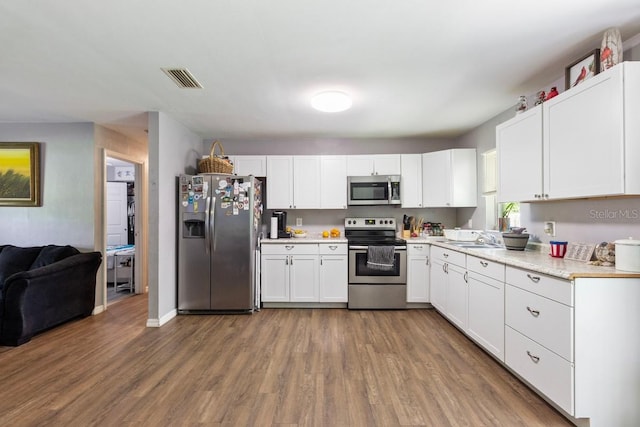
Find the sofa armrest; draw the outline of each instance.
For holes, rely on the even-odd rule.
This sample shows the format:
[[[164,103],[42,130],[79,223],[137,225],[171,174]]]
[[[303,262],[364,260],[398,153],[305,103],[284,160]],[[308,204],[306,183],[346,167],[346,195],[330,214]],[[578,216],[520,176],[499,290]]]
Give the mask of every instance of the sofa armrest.
[[[19,344],[28,341],[35,333],[76,317],[90,315],[95,306],[96,275],[102,259],[100,251],[76,254],[42,267],[13,274],[4,283],[2,303],[2,323],[0,329],[0,338],[3,343],[15,342]]]

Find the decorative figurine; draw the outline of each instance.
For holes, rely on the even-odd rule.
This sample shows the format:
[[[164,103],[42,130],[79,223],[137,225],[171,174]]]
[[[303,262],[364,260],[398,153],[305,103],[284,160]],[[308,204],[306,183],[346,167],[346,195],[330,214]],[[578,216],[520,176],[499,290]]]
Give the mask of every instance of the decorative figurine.
[[[545,101],[549,100],[554,97],[558,95],[557,87],[553,86],[547,95]]]
[[[536,106],[541,104],[545,101],[546,97],[545,91],[539,91],[537,94],[537,98],[534,105]]]
[[[528,107],[526,97],[523,95],[521,95],[516,105],[516,113],[518,114],[523,112],[527,110]]]

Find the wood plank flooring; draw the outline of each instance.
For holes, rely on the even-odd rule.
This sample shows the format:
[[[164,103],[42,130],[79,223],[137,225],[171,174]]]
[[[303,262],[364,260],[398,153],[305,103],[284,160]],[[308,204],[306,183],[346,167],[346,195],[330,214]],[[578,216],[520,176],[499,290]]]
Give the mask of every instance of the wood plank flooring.
[[[0,426],[411,426],[566,426],[571,424],[432,310],[380,311],[350,311],[343,309],[265,309],[252,315],[179,316],[161,328],[145,328],[147,297],[135,296],[114,304],[102,314],[70,323],[34,337],[31,342],[16,348],[0,347]]]

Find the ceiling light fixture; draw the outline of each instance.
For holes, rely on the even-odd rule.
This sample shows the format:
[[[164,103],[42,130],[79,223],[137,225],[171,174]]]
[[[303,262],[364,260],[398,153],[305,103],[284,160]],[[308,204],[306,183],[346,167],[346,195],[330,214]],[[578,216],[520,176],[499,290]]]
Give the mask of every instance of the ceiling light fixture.
[[[321,92],[313,96],[311,100],[311,106],[315,109],[324,112],[340,112],[349,109],[352,105],[352,100],[346,93],[338,91],[324,91],[326,92]]]

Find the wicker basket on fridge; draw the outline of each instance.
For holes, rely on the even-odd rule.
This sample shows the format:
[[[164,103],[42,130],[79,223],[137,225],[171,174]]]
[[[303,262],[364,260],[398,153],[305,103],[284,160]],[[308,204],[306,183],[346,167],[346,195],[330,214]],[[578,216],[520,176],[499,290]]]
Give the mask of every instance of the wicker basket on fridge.
[[[212,143],[209,157],[203,159],[198,162],[198,169],[200,173],[214,173],[229,174],[233,173],[233,165],[230,161],[227,156],[224,155],[224,150],[222,144],[217,140]],[[215,153],[217,146],[220,152],[219,155]]]

